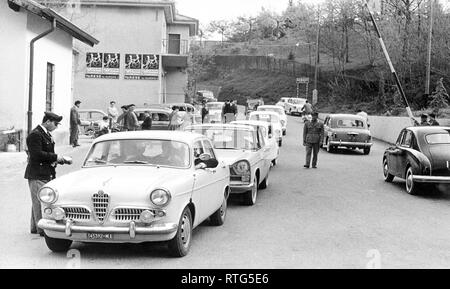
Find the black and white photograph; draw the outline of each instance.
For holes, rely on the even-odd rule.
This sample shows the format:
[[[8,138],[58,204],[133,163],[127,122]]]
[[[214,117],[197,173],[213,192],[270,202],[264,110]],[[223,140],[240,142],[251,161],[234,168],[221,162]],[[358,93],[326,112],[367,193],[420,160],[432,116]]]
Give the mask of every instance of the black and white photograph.
[[[286,280],[298,283],[302,269],[450,269],[450,0],[13,0],[0,0],[0,212],[0,269],[149,269],[148,280],[161,279],[168,288],[282,288]]]

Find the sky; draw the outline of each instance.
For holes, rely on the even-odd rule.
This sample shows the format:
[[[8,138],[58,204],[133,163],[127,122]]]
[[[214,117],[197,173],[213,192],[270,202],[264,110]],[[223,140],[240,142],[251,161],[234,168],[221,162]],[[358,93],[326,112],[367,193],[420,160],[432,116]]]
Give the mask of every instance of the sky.
[[[214,20],[231,20],[235,19],[239,16],[256,16],[262,7],[272,11],[280,13],[287,8],[289,0],[176,0],[175,2],[178,13],[184,15],[198,19],[201,25],[205,25]],[[323,0],[303,0],[304,3],[315,3],[320,2]]]

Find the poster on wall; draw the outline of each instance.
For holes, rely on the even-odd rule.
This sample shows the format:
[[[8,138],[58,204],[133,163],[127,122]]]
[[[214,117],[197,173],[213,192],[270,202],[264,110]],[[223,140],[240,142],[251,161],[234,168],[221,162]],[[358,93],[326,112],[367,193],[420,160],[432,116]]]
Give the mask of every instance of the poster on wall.
[[[142,74],[141,79],[150,80],[157,80],[159,75],[159,55],[151,54],[145,54],[143,55]]]
[[[157,80],[159,77],[159,55],[151,54],[125,54],[125,70],[124,77],[125,79],[144,80]]]
[[[89,52],[87,53],[86,54],[86,78],[101,78],[102,72],[102,64],[103,54],[101,53],[93,52]]]
[[[102,78],[119,79],[120,69],[120,54],[116,53],[104,53],[103,56],[103,65]]]
[[[142,59],[142,55],[138,54],[125,54],[125,69],[124,78],[127,79],[135,79],[139,80],[141,76]]]

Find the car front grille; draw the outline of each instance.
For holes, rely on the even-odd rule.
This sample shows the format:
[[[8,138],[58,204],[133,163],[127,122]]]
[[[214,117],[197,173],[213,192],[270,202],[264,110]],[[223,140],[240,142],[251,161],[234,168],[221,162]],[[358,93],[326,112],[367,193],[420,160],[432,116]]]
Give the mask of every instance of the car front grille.
[[[63,207],[63,209],[66,215],[66,218],[77,221],[89,221],[91,218],[91,212],[87,209],[83,207]]]
[[[116,221],[138,221],[140,218],[141,213],[146,209],[126,208],[119,208],[114,211],[114,217]]]
[[[105,218],[108,211],[109,201],[109,195],[102,192],[101,192],[94,194],[92,198],[94,211],[96,215],[98,220],[102,223],[103,223]]]

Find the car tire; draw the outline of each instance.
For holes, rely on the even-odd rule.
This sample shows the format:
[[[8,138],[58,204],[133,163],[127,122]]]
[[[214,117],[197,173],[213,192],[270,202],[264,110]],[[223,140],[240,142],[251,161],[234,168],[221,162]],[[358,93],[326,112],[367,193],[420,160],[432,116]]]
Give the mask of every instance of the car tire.
[[[277,164],[277,159],[273,159],[272,162],[272,166],[276,166]]]
[[[45,241],[48,248],[53,252],[67,252],[70,247],[72,243],[72,240],[60,239],[52,238],[44,234]]]
[[[266,177],[259,186],[259,189],[266,189],[269,185],[269,172]]]
[[[395,176],[389,173],[388,167],[388,163],[386,158],[384,158],[383,163],[383,173],[385,182],[389,182],[389,183],[393,181],[395,177]]]
[[[405,181],[405,188],[407,193],[411,195],[415,195],[419,194],[421,187],[420,185],[413,181],[413,171],[411,166],[410,165],[407,169]]]
[[[287,135],[287,131],[285,129],[283,132],[283,136],[286,136]]]
[[[252,190],[248,191],[244,194],[244,204],[248,206],[252,206],[256,204],[256,202],[258,191],[258,180],[256,176],[255,176],[253,181],[254,183]]]
[[[224,224],[226,218],[227,208],[227,195],[228,195],[225,191],[223,202],[220,208],[210,216],[210,224],[214,226],[220,226]]]
[[[282,147],[282,140],[281,138],[278,142],[279,147]]]
[[[168,246],[170,255],[174,257],[183,257],[187,255],[191,246],[192,234],[192,217],[190,209],[187,206],[183,211],[180,218],[176,235],[173,239],[169,241]]]
[[[364,155],[369,155],[371,150],[371,148],[365,148],[363,149]]]

